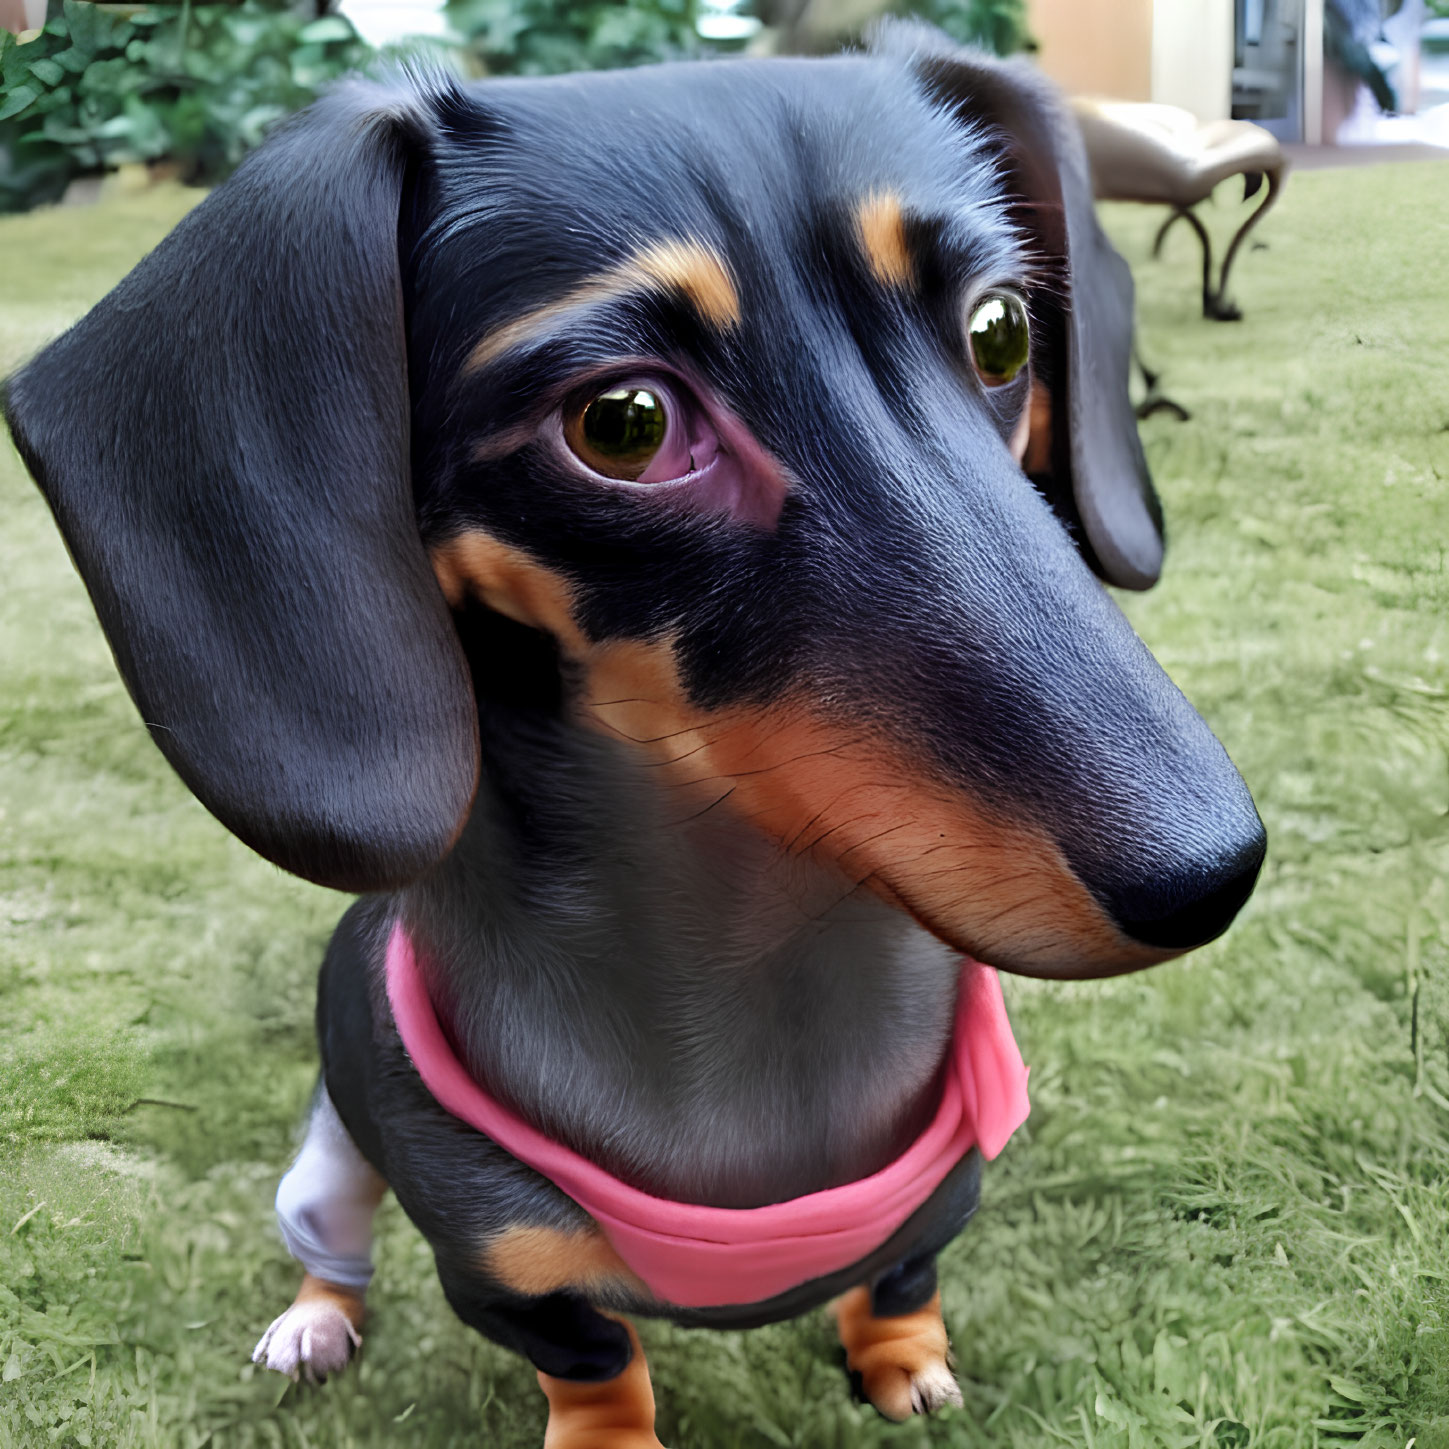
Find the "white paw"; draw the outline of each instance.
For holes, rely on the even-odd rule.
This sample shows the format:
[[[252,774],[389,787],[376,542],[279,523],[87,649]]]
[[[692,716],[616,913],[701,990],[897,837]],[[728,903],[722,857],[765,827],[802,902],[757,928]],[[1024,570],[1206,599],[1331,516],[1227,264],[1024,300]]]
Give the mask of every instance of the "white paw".
[[[938,1360],[916,1370],[911,1376],[910,1395],[912,1409],[915,1414],[931,1413],[945,1406],[963,1407],[963,1397],[957,1380],[945,1361]]]
[[[295,1381],[304,1376],[309,1383],[318,1383],[347,1366],[354,1349],[361,1346],[361,1337],[347,1316],[336,1306],[325,1301],[315,1300],[292,1305],[269,1326],[252,1355],[252,1361],[286,1375]]]
[[[861,1385],[864,1396],[886,1419],[902,1423],[916,1415],[928,1414],[947,1406],[962,1407],[963,1400],[960,1388],[945,1359],[934,1356],[912,1366],[884,1362],[862,1376]]]

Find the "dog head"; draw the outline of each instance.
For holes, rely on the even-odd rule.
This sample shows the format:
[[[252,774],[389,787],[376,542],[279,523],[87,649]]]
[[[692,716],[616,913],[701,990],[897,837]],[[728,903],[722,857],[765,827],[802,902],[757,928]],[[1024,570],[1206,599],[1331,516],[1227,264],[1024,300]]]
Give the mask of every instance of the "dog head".
[[[1244,786],[1212,734],[1147,653],[1098,580],[1142,589],[1159,573],[1162,529],[1126,392],[1132,322],[1131,277],[1096,225],[1082,146],[1051,91],[1027,68],[949,49],[931,32],[896,26],[868,54],[813,61],[734,61],[461,88],[445,80],[345,88],[286,125],[93,311],[11,380],[6,410],[23,455],[52,505],[144,720],[189,787],[240,838],[288,870],[344,890],[380,890],[417,878],[446,855],[468,816],[479,776],[478,709],[488,710],[499,625],[545,643],[558,672],[557,709],[647,754],[685,797],[721,808],[902,907],[951,944],[1006,968],[1047,975],[1101,975],[1162,960],[1218,934],[1250,891],[1263,853],[1262,829]]]

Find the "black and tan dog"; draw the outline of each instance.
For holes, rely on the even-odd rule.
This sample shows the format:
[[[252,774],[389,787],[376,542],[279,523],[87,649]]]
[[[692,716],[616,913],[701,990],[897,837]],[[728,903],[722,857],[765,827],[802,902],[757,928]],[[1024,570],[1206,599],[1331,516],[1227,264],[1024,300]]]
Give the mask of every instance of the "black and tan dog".
[[[324,1069],[305,1148],[278,1196],[285,1236],[309,1275],[258,1351],[274,1367],[320,1375],[346,1363],[361,1319],[373,1207],[389,1185],[432,1245],[449,1299],[468,1324],[531,1357],[551,1399],[550,1446],[655,1445],[647,1370],[623,1311],[707,1324],[763,1323],[836,1297],[845,1347],[870,1399],[895,1418],[954,1400],[933,1259],[974,1209],[979,1153],[967,1150],[920,1205],[846,1265],[747,1301],[671,1303],[567,1192],[441,1105],[399,1037],[383,961],[404,937],[453,1060],[527,1129],[650,1198],[745,1212],[866,1180],[910,1149],[937,1114],[964,953],[1017,973],[1074,978],[1135,970],[1221,933],[1252,888],[1265,843],[1250,797],[1218,743],[1137,639],[1100,582],[1146,588],[1161,565],[1161,523],[1127,399],[1131,280],[1095,222],[1080,143],[1052,93],[1029,69],[953,50],[935,33],[895,26],[861,56],[732,62],[463,87],[436,78],[345,88],[287,125],[88,316],[11,380],[6,410],[23,455],[54,509],[144,720],[191,789],[239,837],[290,872],[364,896],[342,921],[322,971],[318,1024]]]

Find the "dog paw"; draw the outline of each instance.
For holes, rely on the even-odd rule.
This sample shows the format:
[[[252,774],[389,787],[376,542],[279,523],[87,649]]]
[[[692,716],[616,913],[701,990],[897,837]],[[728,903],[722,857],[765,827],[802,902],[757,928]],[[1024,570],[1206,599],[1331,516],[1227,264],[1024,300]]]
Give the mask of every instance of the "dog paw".
[[[961,1390],[946,1360],[942,1358],[908,1367],[893,1364],[877,1365],[871,1373],[861,1372],[862,1392],[876,1410],[891,1421],[902,1422],[915,1415],[928,1414],[945,1407],[963,1407]]]
[[[859,1382],[861,1393],[882,1416],[898,1422],[948,1406],[962,1407],[962,1394],[949,1365],[949,1346],[937,1296],[918,1311],[896,1317],[874,1317],[867,1289],[854,1289],[833,1306],[849,1369]]]
[[[651,1431],[605,1425],[590,1429],[578,1430],[571,1428],[560,1433],[550,1426],[543,1449],[666,1449]]]
[[[334,1303],[319,1299],[295,1302],[269,1326],[252,1355],[252,1361],[286,1375],[295,1381],[303,1377],[310,1383],[317,1384],[346,1367],[354,1350],[361,1346],[361,1337],[347,1313]]]

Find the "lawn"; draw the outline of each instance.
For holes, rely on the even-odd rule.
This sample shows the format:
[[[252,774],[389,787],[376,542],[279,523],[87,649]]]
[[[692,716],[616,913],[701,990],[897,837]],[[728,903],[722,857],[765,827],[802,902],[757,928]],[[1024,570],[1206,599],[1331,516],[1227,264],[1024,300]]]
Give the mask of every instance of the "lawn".
[[[1449,685],[1449,354],[1449,167],[1426,163],[1296,175],[1234,283],[1247,320],[1229,327],[1197,318],[1194,252],[1181,230],[1159,264],[1146,256],[1156,214],[1116,209],[1108,220],[1138,274],[1144,347],[1192,421],[1151,420],[1143,429],[1172,532],[1165,582],[1128,606],[1138,628],[1223,739],[1256,794],[1271,848],[1259,891],[1228,937],[1188,960],[1116,982],[1059,986],[1007,979],[1007,997],[1033,1077],[1033,1117],[987,1176],[982,1214],[943,1260],[943,1292],[966,1408],[896,1429],[852,1401],[823,1315],[741,1336],[643,1327],[660,1403],[661,1437],[675,1449],[899,1446],[1383,1446],[1449,1449],[1449,777],[1444,725]],[[361,1362],[321,1390],[295,1387],[247,1362],[255,1339],[295,1286],[269,1212],[315,1072],[311,1016],[315,964],[344,899],[285,877],[225,834],[171,775],[139,725],[48,516],[7,443],[0,447],[0,1449],[16,1446],[530,1446],[541,1444],[544,1405],[527,1367],[466,1332],[445,1307],[423,1242],[391,1202],[382,1211],[374,1310]],[[0,221],[0,370],[7,370],[101,295],[182,214],[192,195],[166,189]]]

